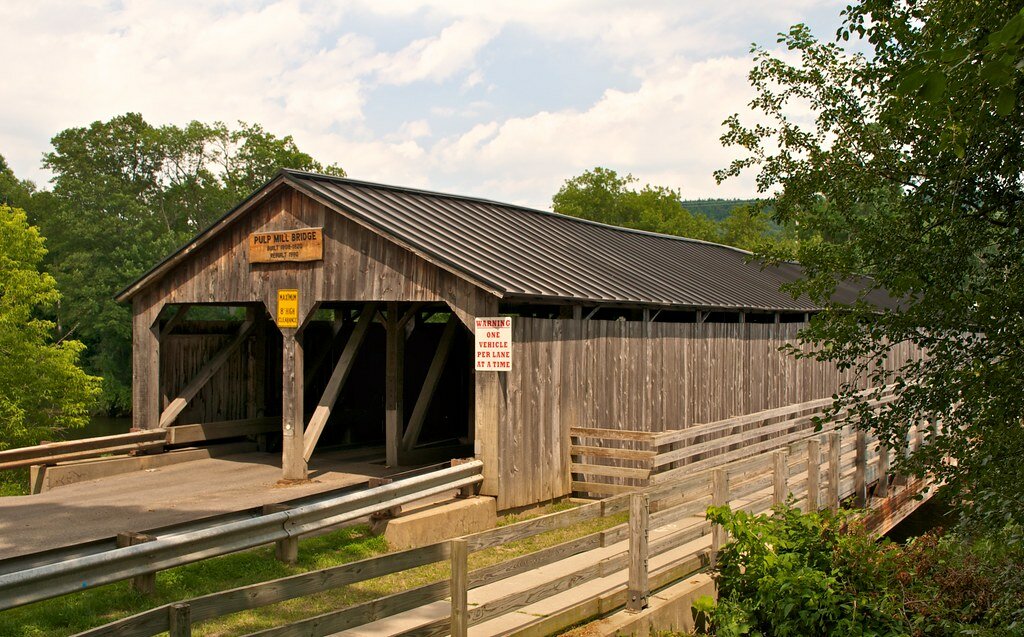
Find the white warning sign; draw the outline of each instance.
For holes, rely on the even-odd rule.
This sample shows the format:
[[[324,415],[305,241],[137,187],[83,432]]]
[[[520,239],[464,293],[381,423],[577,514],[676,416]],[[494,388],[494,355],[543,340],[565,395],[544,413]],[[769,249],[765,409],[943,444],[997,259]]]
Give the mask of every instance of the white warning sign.
[[[498,371],[507,372],[512,369],[512,317],[507,317],[475,318],[475,370],[480,371]]]

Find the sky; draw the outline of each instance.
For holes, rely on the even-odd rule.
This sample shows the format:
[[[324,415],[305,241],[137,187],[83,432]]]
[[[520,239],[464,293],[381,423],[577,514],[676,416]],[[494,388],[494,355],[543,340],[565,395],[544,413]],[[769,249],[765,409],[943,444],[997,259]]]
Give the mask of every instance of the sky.
[[[625,1],[587,0],[491,2],[476,0],[202,1],[0,0],[0,59],[6,60],[0,98],[0,149],[18,176],[45,186],[49,176],[39,164],[59,130],[138,111],[152,124],[185,124],[191,120],[258,123],[277,135],[292,135],[300,148],[324,163],[339,163],[352,178],[477,196],[544,209],[565,180],[597,165],[635,175],[643,182],[680,189],[684,198],[755,196],[753,174],[717,186],[712,174],[738,155],[718,142],[727,115],[747,112],[752,42],[775,48],[778,33],[802,21],[823,38],[834,34],[845,1],[809,0]]]

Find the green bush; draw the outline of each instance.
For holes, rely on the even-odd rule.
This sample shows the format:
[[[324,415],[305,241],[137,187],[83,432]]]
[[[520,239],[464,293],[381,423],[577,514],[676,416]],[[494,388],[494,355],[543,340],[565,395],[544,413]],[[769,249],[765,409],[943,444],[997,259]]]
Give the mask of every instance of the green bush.
[[[716,576],[719,593],[718,605],[699,609],[711,618],[711,631],[720,637],[844,635],[859,636],[905,636],[1004,635],[1024,634],[1024,553],[1019,544],[1004,543],[999,537],[969,540],[957,535],[928,534],[905,545],[877,540],[847,513],[803,513],[791,506],[777,506],[771,515],[754,515],[720,506],[709,509],[707,518],[727,529],[731,540],[719,553]]]

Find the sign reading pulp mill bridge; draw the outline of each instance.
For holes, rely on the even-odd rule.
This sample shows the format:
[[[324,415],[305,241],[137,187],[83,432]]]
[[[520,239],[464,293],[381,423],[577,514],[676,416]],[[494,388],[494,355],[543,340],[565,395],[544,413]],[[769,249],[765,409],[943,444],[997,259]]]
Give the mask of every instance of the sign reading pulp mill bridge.
[[[249,246],[249,257],[250,263],[265,263],[315,261],[323,259],[322,228],[304,228],[294,230],[254,233],[250,235]]]

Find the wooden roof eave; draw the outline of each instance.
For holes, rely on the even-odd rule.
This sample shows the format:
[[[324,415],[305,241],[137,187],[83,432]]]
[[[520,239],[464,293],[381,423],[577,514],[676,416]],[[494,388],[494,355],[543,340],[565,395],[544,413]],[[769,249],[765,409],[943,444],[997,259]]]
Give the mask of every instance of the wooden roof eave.
[[[504,298],[504,293],[493,284],[478,280],[457,268],[390,234],[382,231],[351,212],[305,188],[294,179],[290,179],[288,173],[282,170],[269,181],[238,205],[220,218],[213,224],[196,235],[192,240],[164,259],[115,295],[115,300],[119,302],[128,302],[141,291],[157,281],[164,275],[210,241],[255,206],[261,203],[286,185],[317,201],[332,210],[403,248],[432,264],[499,298]]]

